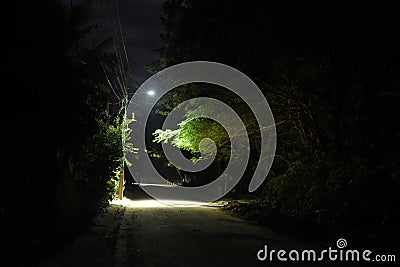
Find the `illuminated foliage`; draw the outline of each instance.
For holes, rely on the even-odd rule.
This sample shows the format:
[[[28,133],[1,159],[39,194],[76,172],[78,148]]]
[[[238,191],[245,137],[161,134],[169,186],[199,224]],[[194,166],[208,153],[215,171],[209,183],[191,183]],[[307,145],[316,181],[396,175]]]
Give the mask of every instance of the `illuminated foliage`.
[[[270,104],[277,125],[278,143],[274,164],[263,190],[259,189],[258,196],[265,201],[261,209],[272,208],[280,223],[293,221],[293,229],[302,224],[311,228],[326,227],[328,233],[347,231],[363,239],[361,228],[370,235],[391,237],[393,232],[398,234],[399,218],[396,205],[399,201],[400,160],[397,155],[400,148],[398,124],[393,119],[399,112],[399,83],[400,71],[398,55],[399,40],[394,36],[399,24],[398,5],[341,5],[323,1],[316,3],[285,1],[262,1],[244,6],[243,2],[187,0],[183,6],[180,1],[169,0],[164,3],[165,16],[163,20],[166,30],[159,66],[166,67],[183,62],[195,60],[215,61],[235,67],[248,75],[260,88]],[[187,85],[162,99],[159,113],[166,114],[179,103],[192,97],[203,96],[214,97],[235,108],[249,131],[251,149],[257,153],[259,137],[251,112],[236,98],[211,86]],[[208,121],[199,121],[188,124],[179,141],[179,135],[186,125],[181,125],[176,132],[157,132],[156,137],[163,141],[176,138],[175,145],[195,152],[198,137],[208,134],[213,127]],[[223,140],[223,133],[214,136],[219,140]],[[201,113],[201,107],[194,107],[195,112]],[[247,187],[243,186],[240,191],[245,195]],[[374,21],[370,17],[380,17]]]

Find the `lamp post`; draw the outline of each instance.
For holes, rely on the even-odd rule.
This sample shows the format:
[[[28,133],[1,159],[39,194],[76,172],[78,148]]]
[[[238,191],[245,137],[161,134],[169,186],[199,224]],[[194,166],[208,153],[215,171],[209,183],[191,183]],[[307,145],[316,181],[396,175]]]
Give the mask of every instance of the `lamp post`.
[[[125,155],[123,155],[121,161],[119,177],[118,189],[117,192],[118,199],[122,200],[123,199],[124,183],[125,185],[124,177]],[[122,145],[124,149],[125,141],[125,127],[128,127],[128,124],[126,124],[126,117],[127,107],[127,103],[124,103],[124,111],[122,136]],[[148,95],[151,96],[155,95],[155,91],[153,90],[149,90],[151,91],[143,92],[144,93]]]

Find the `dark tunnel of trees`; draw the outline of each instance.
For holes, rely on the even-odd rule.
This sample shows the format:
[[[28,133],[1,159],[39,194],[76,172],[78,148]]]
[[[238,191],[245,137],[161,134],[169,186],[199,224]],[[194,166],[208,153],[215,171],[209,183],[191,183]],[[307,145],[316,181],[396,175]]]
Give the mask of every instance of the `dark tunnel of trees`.
[[[400,18],[397,6],[367,4],[353,5],[329,1],[256,1],[244,3],[240,1],[168,0],[164,4],[163,22],[165,27],[159,59],[147,68],[153,72],[175,64],[193,60],[205,60],[223,63],[238,69],[254,80],[268,100],[277,124],[278,143],[275,160],[266,182],[251,197],[257,200],[245,208],[250,218],[275,227],[311,235],[318,239],[334,239],[341,235],[350,235],[359,245],[368,247],[379,240],[376,246],[398,249],[400,188],[400,130],[397,117],[400,112],[400,77],[398,41]],[[0,192],[0,243],[4,251],[23,250],[29,255],[39,257],[66,242],[84,228],[115,193],[116,174],[122,156],[120,106],[109,107],[118,100],[109,87],[98,58],[113,66],[118,61],[111,55],[97,49],[81,47],[79,42],[91,29],[79,23],[85,12],[78,10],[74,13],[57,1],[20,1],[6,8],[16,14],[14,18],[4,22],[3,72],[1,146],[3,150]],[[249,130],[256,127],[247,106],[222,89],[218,90],[202,84],[192,84],[176,90],[164,97],[158,106],[159,113],[166,114],[183,100],[212,92],[214,97],[234,105]],[[255,151],[244,178],[230,195],[234,199],[244,197],[258,156]],[[221,153],[217,159],[220,165],[226,164],[225,144],[220,144]],[[259,132],[250,137],[252,150],[257,151]],[[198,121],[197,126],[210,126],[210,121]],[[130,51],[132,58],[136,52]]]
[[[269,225],[325,240],[333,239],[338,235],[351,236],[361,246],[373,245],[376,240],[383,240],[376,246],[398,248],[399,163],[398,151],[400,131],[396,117],[399,112],[399,42],[395,35],[399,26],[398,6],[366,4],[334,4],[330,1],[309,2],[297,1],[256,1],[244,6],[243,2],[225,1],[171,1],[164,2],[165,15],[163,19],[166,30],[160,50],[160,60],[153,65],[154,70],[193,60],[204,60],[220,62],[237,68],[254,80],[267,98],[275,118],[278,137],[277,149],[273,166],[265,184],[252,196],[258,200],[238,211],[246,217]],[[211,95],[234,107],[250,133],[251,148],[255,151],[244,178],[231,194],[232,198],[245,196],[249,180],[256,165],[259,134],[254,130],[257,126],[246,105],[225,90],[202,84],[191,84],[170,92],[159,104],[159,112],[166,113],[181,102],[191,97]],[[194,149],[199,143],[192,140],[194,128],[205,128],[220,140],[224,140],[224,133],[219,137],[215,133],[216,129],[210,122],[198,120],[196,126],[185,125],[180,131],[190,133],[190,137],[181,142],[191,142]],[[219,160],[222,165],[226,164],[226,144],[219,147]],[[168,141],[161,131],[157,133],[158,141]],[[181,145],[182,149],[197,154],[192,148]],[[175,139],[176,143],[186,138],[181,136]],[[193,181],[200,179],[193,174]]]

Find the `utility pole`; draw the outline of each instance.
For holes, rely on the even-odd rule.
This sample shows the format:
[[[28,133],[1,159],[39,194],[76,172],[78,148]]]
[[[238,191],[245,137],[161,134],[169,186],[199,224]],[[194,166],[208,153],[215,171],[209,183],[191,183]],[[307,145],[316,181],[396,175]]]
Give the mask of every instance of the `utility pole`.
[[[121,139],[122,145],[123,155],[121,159],[120,171],[118,189],[117,191],[118,195],[118,199],[122,200],[123,198],[124,185],[125,183],[124,178],[124,174],[125,150],[124,152],[125,145],[125,141],[126,127],[128,127],[127,120],[126,115],[127,117],[127,102],[123,101],[123,110],[124,110],[122,122],[122,126]]]
[[[127,118],[128,92],[128,88],[127,86],[128,82],[126,68],[131,69],[126,51],[119,12],[117,1],[115,1],[115,7],[117,23],[114,23],[113,31],[114,30],[113,36],[109,38],[99,45],[96,49],[111,40],[113,41],[115,55],[118,59],[118,66],[108,67],[112,69],[106,69],[107,65],[103,64],[101,57],[98,54],[99,61],[108,83],[115,96],[121,102],[121,113],[123,110],[121,140],[123,154],[121,158],[119,178],[117,192],[117,198],[121,200],[123,199],[124,183],[124,176],[126,140],[127,130],[128,127]],[[122,41],[122,53],[121,50],[121,46],[117,42],[117,37],[119,34]],[[110,80],[108,73],[109,72],[115,77],[114,81]],[[73,0],[70,0],[71,13],[72,15],[73,4]],[[109,103],[107,103],[107,112],[108,114],[109,108]],[[97,12],[99,8],[95,2]],[[124,60],[122,57],[123,54]]]
[[[121,161],[120,174],[119,178],[118,193],[118,199],[122,200],[123,198],[124,182],[124,157],[122,157]]]

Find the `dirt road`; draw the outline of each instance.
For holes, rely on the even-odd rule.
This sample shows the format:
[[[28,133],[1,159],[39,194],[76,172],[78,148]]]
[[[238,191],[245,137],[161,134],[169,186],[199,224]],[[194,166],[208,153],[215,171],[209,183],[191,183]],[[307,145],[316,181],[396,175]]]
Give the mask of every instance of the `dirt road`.
[[[147,199],[134,201],[126,199],[110,206],[96,221],[95,225],[85,234],[77,238],[75,242],[56,255],[50,258],[39,266],[86,266],[115,266],[119,267],[134,266],[246,266],[287,266],[288,263],[278,262],[276,256],[274,262],[267,261],[258,261],[257,256],[258,251],[268,244],[268,249],[315,248],[310,244],[306,244],[278,234],[268,229],[251,224],[230,215],[213,205],[199,206],[165,206],[156,201]],[[298,262],[292,262],[289,266],[304,266]],[[311,265],[307,262],[306,267]],[[353,262],[350,266],[355,266]]]

